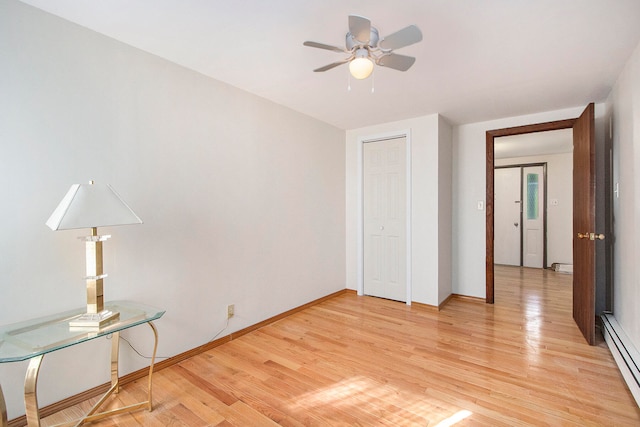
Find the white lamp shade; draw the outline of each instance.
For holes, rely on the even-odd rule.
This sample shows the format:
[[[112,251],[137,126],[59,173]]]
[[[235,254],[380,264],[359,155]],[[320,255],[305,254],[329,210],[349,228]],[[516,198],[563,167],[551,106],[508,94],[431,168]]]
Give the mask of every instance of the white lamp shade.
[[[73,184],[46,223],[52,230],[61,230],[135,224],[139,224],[143,222],[120,197],[110,185],[89,183],[90,184]]]
[[[352,76],[357,79],[365,79],[370,76],[374,68],[374,64],[369,58],[360,56],[353,59],[349,64],[349,69]]]

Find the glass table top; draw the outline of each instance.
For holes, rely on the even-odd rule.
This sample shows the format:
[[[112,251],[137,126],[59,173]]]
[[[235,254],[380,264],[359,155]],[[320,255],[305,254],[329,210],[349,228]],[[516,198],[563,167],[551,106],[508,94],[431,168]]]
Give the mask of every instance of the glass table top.
[[[71,327],[69,323],[80,315],[85,313],[87,307],[8,325],[0,326],[0,363],[22,361],[66,347],[103,336],[158,319],[164,314],[165,310],[129,301],[115,301],[105,303],[105,309],[120,313],[119,318],[108,323],[101,328],[95,329]]]

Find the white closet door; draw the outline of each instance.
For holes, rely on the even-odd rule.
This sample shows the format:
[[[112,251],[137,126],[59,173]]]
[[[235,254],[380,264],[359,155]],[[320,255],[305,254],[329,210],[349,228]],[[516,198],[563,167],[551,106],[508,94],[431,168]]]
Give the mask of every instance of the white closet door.
[[[364,163],[364,294],[406,302],[406,141],[404,137],[381,141],[365,143],[363,151]]]

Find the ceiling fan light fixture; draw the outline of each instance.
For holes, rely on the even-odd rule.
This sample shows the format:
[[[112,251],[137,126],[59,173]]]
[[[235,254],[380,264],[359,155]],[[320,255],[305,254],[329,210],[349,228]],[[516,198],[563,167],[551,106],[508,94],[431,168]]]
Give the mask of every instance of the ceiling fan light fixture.
[[[361,48],[356,53],[356,57],[349,64],[349,68],[351,75],[355,78],[360,80],[365,79],[369,77],[373,71],[374,65],[373,61],[369,57],[367,49]]]

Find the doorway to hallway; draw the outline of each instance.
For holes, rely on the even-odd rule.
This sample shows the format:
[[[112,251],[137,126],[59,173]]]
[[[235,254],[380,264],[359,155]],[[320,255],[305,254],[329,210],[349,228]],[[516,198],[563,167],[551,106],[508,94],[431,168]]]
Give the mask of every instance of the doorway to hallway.
[[[487,191],[486,210],[486,303],[494,303],[494,205],[493,201],[494,187],[494,141],[496,137],[525,134],[572,128],[573,132],[573,224],[572,229],[574,274],[573,275],[573,318],[589,344],[595,345],[595,302],[596,292],[595,243],[596,229],[595,218],[596,202],[595,185],[596,179],[595,146],[595,103],[590,103],[578,118],[486,131],[486,154],[487,166],[486,187]]]

